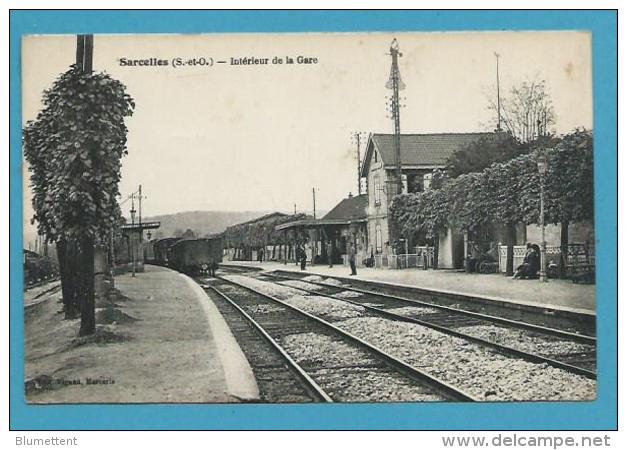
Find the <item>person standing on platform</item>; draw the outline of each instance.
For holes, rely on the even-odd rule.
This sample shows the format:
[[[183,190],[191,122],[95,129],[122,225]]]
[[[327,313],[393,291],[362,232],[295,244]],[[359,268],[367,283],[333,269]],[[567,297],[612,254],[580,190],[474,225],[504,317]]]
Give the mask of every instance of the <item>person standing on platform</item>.
[[[352,243],[349,245],[348,252],[348,257],[351,269],[351,274],[349,275],[353,276],[357,275],[356,268],[356,252],[355,245],[356,244]]]
[[[304,244],[299,245],[300,263],[300,269],[304,271],[306,267],[307,255]]]
[[[329,268],[332,268],[333,266],[333,245],[331,241],[329,240],[326,245],[326,249],[328,262],[329,264]]]

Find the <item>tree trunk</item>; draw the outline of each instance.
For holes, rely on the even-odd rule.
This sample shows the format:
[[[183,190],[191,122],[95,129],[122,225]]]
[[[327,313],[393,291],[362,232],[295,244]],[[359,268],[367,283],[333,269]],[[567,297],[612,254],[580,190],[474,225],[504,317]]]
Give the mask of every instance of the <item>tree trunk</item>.
[[[568,261],[569,228],[569,221],[561,221],[560,246],[560,257],[559,274],[560,278],[565,277],[566,273],[566,265]]]
[[[511,277],[514,273],[513,261],[514,259],[514,252],[515,234],[516,232],[514,224],[508,223],[506,226],[506,242],[507,248],[506,271],[506,275]]]
[[[59,270],[61,279],[61,283],[63,302],[63,310],[65,314],[65,319],[74,319],[78,317],[80,309],[79,300],[77,294],[77,281],[78,258],[76,241],[62,239],[57,244],[57,250],[59,262]]]
[[[439,234],[435,232],[434,239],[434,254],[433,265],[433,269],[438,269],[439,265]]]
[[[59,274],[61,282],[62,297],[63,305],[63,309],[67,314],[67,305],[70,300],[70,296],[69,283],[68,279],[66,275],[67,249],[67,241],[64,239],[59,239],[56,244],[58,262],[59,264]]]
[[[115,256],[114,241],[113,237],[111,237],[108,248],[108,253],[109,275],[110,287],[112,291],[115,287]],[[154,252],[153,257],[154,259]]]
[[[80,242],[80,259],[79,257],[80,271],[79,282],[80,288],[79,293],[81,316],[81,320],[79,336],[92,335],[95,331],[95,304],[94,281],[94,242],[92,238],[83,238]]]

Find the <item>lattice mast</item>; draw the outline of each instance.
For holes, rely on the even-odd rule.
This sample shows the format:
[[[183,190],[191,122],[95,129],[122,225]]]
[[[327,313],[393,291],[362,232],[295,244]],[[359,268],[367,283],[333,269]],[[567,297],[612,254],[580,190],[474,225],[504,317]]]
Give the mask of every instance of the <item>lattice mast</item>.
[[[404,89],[405,85],[401,78],[398,66],[398,58],[402,57],[396,37],[392,42],[390,48],[390,54],[392,58],[392,62],[389,80],[386,85],[387,88],[392,90],[392,96],[389,103],[391,117],[394,122],[394,139],[395,161],[395,178],[396,194],[400,194],[402,191],[401,154],[400,131],[400,104],[399,91]]]
[[[500,55],[494,51],[494,53],[496,60],[496,71],[497,93],[497,124],[496,131],[498,132],[502,131],[501,124],[501,109],[500,92],[500,88],[499,65],[499,61]]]
[[[364,191],[362,188],[362,179],[361,172],[362,168],[361,157],[361,147],[362,143],[367,142],[367,134],[363,132],[356,131],[351,133],[351,140],[355,143],[356,147],[357,171],[357,191],[360,196]]]

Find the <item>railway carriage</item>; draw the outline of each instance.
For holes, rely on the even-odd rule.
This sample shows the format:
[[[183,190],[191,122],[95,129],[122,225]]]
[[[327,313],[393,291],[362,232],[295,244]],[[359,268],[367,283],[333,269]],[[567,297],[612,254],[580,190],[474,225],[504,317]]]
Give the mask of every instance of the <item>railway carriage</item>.
[[[59,268],[56,260],[47,256],[42,256],[30,250],[23,250],[24,283],[25,286],[42,281],[52,279],[58,276]]]
[[[216,269],[219,262],[222,262],[222,242],[221,238],[209,238],[205,239],[198,239],[180,240],[169,247],[168,258],[168,265],[180,271],[191,274],[210,272]]]
[[[154,242],[153,247],[153,260],[154,264],[166,266],[169,265],[168,256],[168,251],[171,246],[180,240],[179,238],[163,238],[165,239],[160,239]]]

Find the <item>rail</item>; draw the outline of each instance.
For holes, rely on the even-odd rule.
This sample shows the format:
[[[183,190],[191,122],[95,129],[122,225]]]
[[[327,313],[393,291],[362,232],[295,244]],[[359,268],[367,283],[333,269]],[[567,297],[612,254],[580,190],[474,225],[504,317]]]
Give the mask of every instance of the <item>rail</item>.
[[[351,300],[346,298],[339,298],[331,294],[324,293],[317,290],[310,290],[300,287],[290,286],[290,288],[303,291],[313,295],[322,296],[355,305],[377,313],[395,320],[413,323],[433,329],[437,331],[485,346],[493,349],[504,355],[518,357],[534,363],[544,363],[554,367],[592,379],[596,379],[596,372],[547,357],[527,352],[477,337],[443,326],[427,321],[406,316],[360,302]],[[275,278],[294,279],[292,278],[274,274],[263,274],[267,277]],[[318,284],[310,281],[298,280],[302,283]],[[333,286],[328,286],[343,290],[343,287]]]
[[[401,301],[415,305],[433,308],[448,312],[452,312],[486,321],[490,321],[541,333],[572,340],[578,342],[595,345],[597,341],[595,337],[583,334],[574,333],[515,320],[451,307],[434,303],[426,302],[381,292],[376,292],[358,288],[343,285],[341,290],[346,290],[368,295],[377,296]],[[313,281],[307,281],[308,283],[330,288],[336,288],[338,287],[330,284]],[[303,281],[298,277],[280,276],[294,280]]]
[[[207,286],[220,296],[239,312],[264,338],[282,357],[290,368],[294,370],[312,396],[322,402],[334,402],[331,398],[291,357],[266,331],[265,329],[228,296],[213,285]],[[230,281],[220,278],[221,280],[229,282]]]
[[[437,378],[415,367],[410,365],[379,348],[359,338],[316,316],[311,314],[270,295],[232,280],[217,276],[218,279],[259,295],[296,312],[346,338],[371,353],[376,355],[409,377],[430,385],[438,391],[453,400],[462,401],[481,401],[472,395],[461,390],[444,381]]]

